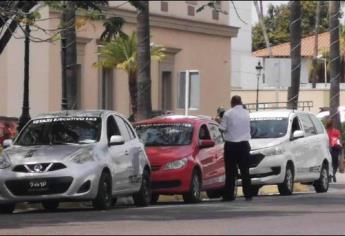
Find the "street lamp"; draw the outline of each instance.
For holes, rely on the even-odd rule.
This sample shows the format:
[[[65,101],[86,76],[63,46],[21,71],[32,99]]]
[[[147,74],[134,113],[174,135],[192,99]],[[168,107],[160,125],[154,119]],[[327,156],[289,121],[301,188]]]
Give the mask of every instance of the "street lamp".
[[[323,61],[324,63],[324,84],[326,88],[327,85],[327,60],[325,57],[324,59],[322,55],[318,55],[317,58],[318,59]]]
[[[259,88],[259,81],[261,74],[261,72],[263,68],[261,65],[260,61],[259,61],[257,66],[255,67],[257,71],[257,85],[256,100],[256,111],[258,111],[258,104]]]

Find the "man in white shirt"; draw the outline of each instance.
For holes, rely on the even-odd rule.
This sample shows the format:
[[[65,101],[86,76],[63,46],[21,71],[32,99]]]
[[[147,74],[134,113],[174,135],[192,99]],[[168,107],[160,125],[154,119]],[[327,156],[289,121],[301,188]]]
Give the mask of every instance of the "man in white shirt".
[[[230,201],[235,200],[235,188],[237,172],[237,165],[239,168],[241,173],[243,192],[246,200],[252,200],[251,181],[249,171],[249,158],[250,148],[249,141],[251,137],[250,132],[250,122],[249,113],[243,106],[240,96],[233,96],[231,100],[231,109],[225,112],[219,129],[223,132],[225,141],[224,151],[224,155],[226,174],[226,188],[222,199]]]

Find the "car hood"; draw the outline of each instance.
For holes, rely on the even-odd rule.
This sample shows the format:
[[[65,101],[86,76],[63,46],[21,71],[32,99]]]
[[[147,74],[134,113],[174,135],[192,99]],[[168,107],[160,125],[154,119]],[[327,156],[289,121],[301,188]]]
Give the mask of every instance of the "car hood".
[[[160,165],[165,164],[169,162],[181,159],[188,156],[192,155],[194,149],[190,146],[171,146],[169,147],[146,147],[146,152],[150,161],[151,165]]]
[[[42,146],[33,146],[29,147],[17,146],[13,146],[5,150],[4,153],[9,157],[10,161],[14,164],[34,163],[41,162],[56,162],[63,161],[68,158],[75,153],[80,152],[84,150],[86,151],[91,149],[93,145],[83,145],[82,147],[79,145],[55,145],[53,146],[46,145]]]
[[[270,138],[266,139],[252,139],[249,141],[251,148],[252,151],[255,150],[267,148],[275,146],[280,144],[284,142],[285,140],[285,138]]]

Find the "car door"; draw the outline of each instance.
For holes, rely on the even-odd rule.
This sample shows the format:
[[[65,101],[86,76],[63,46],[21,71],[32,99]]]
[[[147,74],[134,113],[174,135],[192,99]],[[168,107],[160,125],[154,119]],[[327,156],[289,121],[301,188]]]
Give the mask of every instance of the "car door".
[[[111,165],[113,176],[113,187],[116,191],[120,191],[124,189],[126,178],[125,180],[126,167],[125,163],[127,158],[125,150],[126,152],[125,144],[121,145],[108,145],[108,152],[110,156],[111,160]],[[121,135],[119,128],[114,116],[110,115],[107,119],[106,126],[108,143],[110,143],[110,140],[111,136],[116,135]]]
[[[310,117],[307,113],[301,113],[297,115],[300,119],[305,133],[305,137],[303,138],[304,142],[305,152],[301,159],[301,174],[302,180],[308,180],[313,178],[312,176],[313,170],[316,166],[315,165],[317,159],[320,154],[321,150],[319,145],[317,133],[316,129]]]
[[[225,183],[225,173],[224,152],[224,140],[222,134],[219,129],[219,125],[214,123],[209,122],[209,128],[211,135],[212,140],[215,142],[215,146],[209,150],[211,151],[214,156],[215,163],[214,164],[214,170],[213,168],[214,174],[214,178],[215,182],[214,183],[215,187],[220,186],[218,187],[222,187]]]
[[[116,120],[119,125],[120,131],[123,136],[125,140],[125,145],[126,159],[124,160],[126,167],[126,175],[128,187],[130,189],[134,188],[138,185],[140,185],[141,176],[140,173],[140,156],[142,151],[143,151],[140,143],[137,139],[132,127],[130,126],[126,120],[119,116],[116,116]]]
[[[199,146],[199,151],[197,155],[197,157],[199,160],[201,164],[201,166],[203,170],[203,186],[207,186],[212,184],[213,180],[211,179],[214,177],[215,161],[215,155],[213,151],[211,149],[213,148],[200,148]],[[209,130],[206,124],[205,123],[200,125],[198,132],[198,137],[199,143],[203,140],[210,140],[211,138]]]

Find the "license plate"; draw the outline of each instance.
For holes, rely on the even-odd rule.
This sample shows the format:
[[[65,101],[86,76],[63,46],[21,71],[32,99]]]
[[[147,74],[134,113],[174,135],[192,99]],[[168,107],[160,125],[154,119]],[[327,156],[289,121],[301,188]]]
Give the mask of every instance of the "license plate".
[[[29,181],[29,188],[35,190],[39,190],[46,189],[47,187],[47,181],[45,180],[41,180],[39,181]]]

